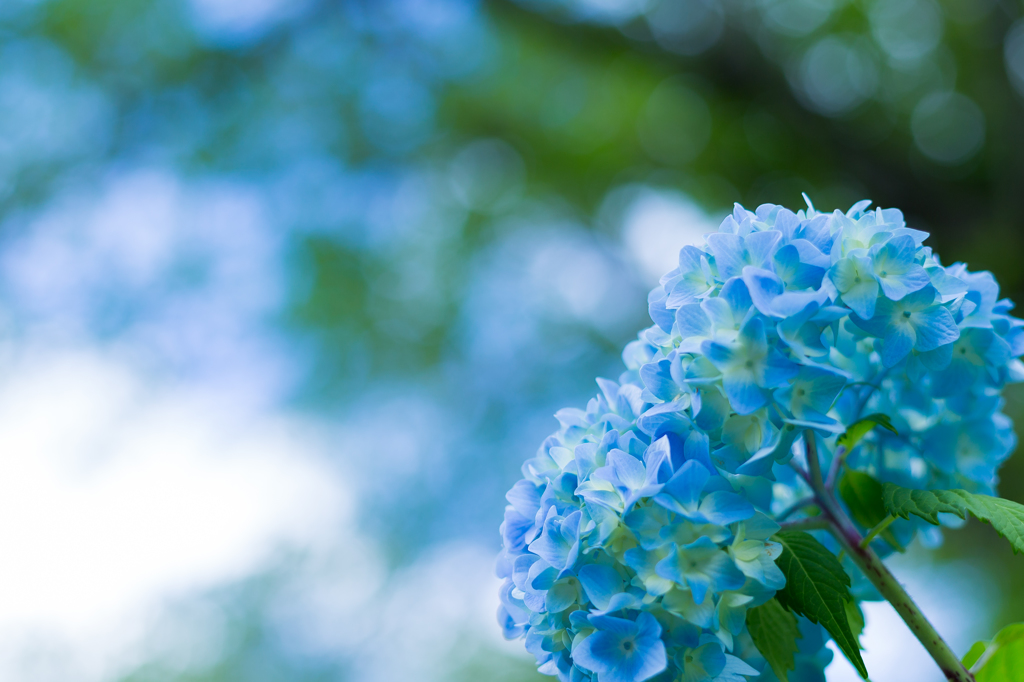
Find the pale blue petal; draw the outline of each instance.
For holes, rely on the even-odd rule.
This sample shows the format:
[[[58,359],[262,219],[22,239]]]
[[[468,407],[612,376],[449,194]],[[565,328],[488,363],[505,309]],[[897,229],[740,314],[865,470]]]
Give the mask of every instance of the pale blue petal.
[[[925,269],[914,261],[917,246],[908,234],[893,239],[883,245],[872,248],[873,271],[878,280],[885,295],[892,300],[899,300],[908,294],[929,285],[930,279]]]
[[[701,493],[711,474],[709,470],[697,460],[689,460],[677,471],[654,500],[658,504],[672,511],[682,513],[695,510]]]
[[[707,235],[707,243],[715,258],[715,263],[718,269],[719,275],[723,280],[741,275],[743,267],[748,264],[747,256],[742,237],[734,234],[720,232]]]
[[[529,481],[525,480],[519,480],[506,494],[506,498],[516,511],[525,516],[534,517],[539,509],[540,505],[541,488]]]
[[[685,461],[695,461],[700,463],[709,471],[714,471],[710,456],[710,441],[707,435],[698,431],[693,431],[687,437],[683,449],[683,457]]]
[[[909,354],[914,346],[916,336],[913,326],[909,324],[900,324],[887,327],[885,336],[881,342],[879,351],[883,364],[887,367],[893,367]]]
[[[747,287],[751,300],[758,311],[767,316],[772,316],[772,301],[784,292],[785,286],[780,278],[772,272],[750,266],[745,266],[742,272],[742,278]]]
[[[547,592],[545,598],[545,605],[548,612],[553,613],[561,612],[576,602],[578,595],[578,590],[574,585],[567,581],[558,581]]]
[[[828,301],[828,293],[822,289],[818,291],[798,292],[786,292],[773,299],[771,306],[772,315],[777,318],[788,318],[809,311],[813,312]]]
[[[911,293],[904,297],[900,302],[900,309],[912,311],[922,311],[932,305],[937,293],[935,289],[929,285],[919,290]]]
[[[665,401],[673,400],[680,392],[680,388],[674,380],[671,374],[671,361],[667,359],[662,359],[656,362],[647,363],[640,368],[640,376],[646,389],[659,399]]]
[[[699,407],[695,407],[694,420],[695,425],[706,432],[714,431],[720,428],[732,410],[727,397],[714,387],[700,389],[696,394],[699,398]]]
[[[699,604],[695,602],[692,593],[688,590],[676,588],[665,595],[662,602],[663,606],[669,611],[680,616],[687,621],[701,628],[710,628],[713,624],[715,610],[713,600],[704,600]]]
[[[874,279],[861,281],[842,294],[842,302],[861,317],[867,319],[871,318],[875,313],[875,309],[878,297],[879,285]]]
[[[700,304],[693,303],[681,306],[676,312],[676,329],[683,340],[693,337],[704,338],[710,337],[712,331],[711,320]]]
[[[820,414],[826,414],[847,382],[847,378],[837,372],[818,367],[800,367],[798,376],[793,384],[775,393],[776,399],[787,407],[793,415],[799,419],[809,419]]]
[[[522,551],[531,538],[530,534],[534,529],[534,516],[524,516],[512,507],[507,507],[504,514],[504,520],[500,527],[500,530],[505,548],[512,551]]]
[[[766,358],[762,384],[764,388],[774,388],[779,386],[784,382],[796,377],[801,367],[790,360],[773,348],[768,354]]]
[[[673,310],[669,310],[666,306],[666,295],[663,289],[659,287],[651,291],[648,297],[648,308],[651,319],[655,322],[657,326],[667,333],[671,332],[672,327],[675,315]]]
[[[628,636],[634,636],[638,633],[638,628],[635,622],[613,616],[603,615],[593,615],[589,617],[590,623],[596,628],[607,633],[623,637]]]
[[[589,600],[601,610],[607,610],[613,596],[622,591],[623,582],[617,571],[612,566],[597,564],[588,564],[580,569],[578,573],[579,580]]]
[[[703,252],[692,246],[686,246],[680,251],[679,262],[679,271],[681,275],[672,286],[665,305],[671,310],[685,304],[692,303],[707,294],[713,286],[705,269],[706,258]]]
[[[642,613],[637,619],[636,624],[638,629],[637,636],[638,640],[648,641],[660,638],[662,631],[662,627],[654,617],[648,613]]]
[[[568,557],[570,546],[563,537],[560,528],[560,523],[562,519],[558,517],[556,509],[552,506],[544,522],[542,535],[529,545],[529,550],[542,558],[549,564],[560,568],[564,566]]]
[[[728,301],[720,296],[713,298],[709,298],[700,303],[700,307],[705,313],[710,321],[713,328],[718,330],[727,329],[737,329],[743,318],[737,319]],[[733,280],[738,281],[742,282],[742,280]]]
[[[613,595],[609,601],[607,608],[604,612],[595,612],[595,615],[603,615],[626,609],[635,609],[641,606],[639,599],[633,594],[625,592],[621,592]]]
[[[926,369],[932,372],[937,372],[946,369],[949,365],[953,356],[953,344],[946,344],[932,350],[920,352],[919,357]]]
[[[721,550],[716,550],[704,562],[701,567],[702,573],[710,578],[710,583],[717,592],[729,590],[735,590],[741,588],[745,582],[746,578],[726,552]],[[694,546],[701,541],[700,540],[684,547],[684,550]],[[691,579],[692,575],[688,573],[687,578],[688,584]],[[696,592],[694,590],[694,599],[699,602]],[[708,538],[700,538],[705,541]]]
[[[769,263],[782,238],[782,233],[773,229],[749,234],[743,239],[748,253],[748,264],[760,268],[766,267]]]
[[[775,480],[773,472],[773,468],[775,463],[775,442],[770,447],[763,448],[737,467],[734,473],[749,476],[763,477],[770,480]]]
[[[760,318],[754,317],[745,323],[740,331],[739,342],[745,346],[745,350],[751,354],[764,355],[768,350],[764,323]]]
[[[959,338],[959,330],[948,310],[941,307],[936,307],[925,311],[913,313],[911,318],[916,329],[916,338],[915,349],[921,351],[928,351],[953,342]]]
[[[736,322],[740,322],[752,305],[752,300],[748,289],[746,285],[740,277],[736,277],[725,282],[719,295],[718,299],[725,301],[728,305]],[[741,269],[739,274],[743,274]]]
[[[775,271],[788,287],[795,289],[805,289],[810,288],[817,289],[820,285],[829,263],[828,257],[818,251],[811,243],[804,240],[798,240],[780,248],[774,256]],[[813,264],[804,259],[796,242],[804,244],[806,249],[817,253],[820,259],[809,254],[809,258],[818,262]]]
[[[625,488],[632,490],[641,488],[644,484],[646,477],[646,471],[643,463],[633,456],[618,449],[615,449],[609,452],[607,461],[611,466],[617,481],[621,483]]]
[[[685,404],[679,400],[656,405],[647,410],[637,421],[638,427],[646,434],[655,440],[668,433],[673,432],[685,435],[691,430],[691,424],[684,412]]]
[[[745,415],[753,413],[768,403],[768,392],[758,386],[753,372],[747,371],[738,371],[723,377],[723,388],[733,408],[738,414]]]
[[[828,273],[830,279],[834,284],[839,292],[844,293],[859,284],[864,282],[866,273],[857,261],[852,258],[844,258],[835,263],[830,269]]]
[[[723,526],[739,521],[746,520],[753,516],[755,509],[751,503],[738,494],[722,491],[709,493],[701,502],[698,508],[699,512],[708,522]]]
[[[879,286],[872,271],[870,259],[864,257],[852,256],[838,261],[829,271],[829,277],[841,295],[843,303],[852,309],[862,318],[869,319],[874,316]]]
[[[645,451],[643,457],[648,476],[643,484],[647,486],[656,483],[664,483],[672,476],[671,448],[668,435],[655,440]],[[687,440],[695,435],[691,434]]]
[[[900,300],[908,294],[918,290],[930,284],[930,279],[924,268],[915,264],[910,267],[906,272],[898,276],[879,276],[878,280],[883,293],[891,300]]]
[[[618,647],[619,641],[611,634],[598,631],[592,634],[581,642],[572,652],[574,663],[589,671],[600,673],[607,669],[608,661],[613,660],[614,648]]]
[[[754,676],[759,674],[757,670],[752,667],[736,656],[725,654],[725,664],[721,672],[717,682],[746,682],[744,678]]]
[[[960,279],[947,273],[945,269],[941,267],[931,267],[926,269],[929,276],[931,285],[936,289],[944,301],[967,292],[968,288],[967,284]]]

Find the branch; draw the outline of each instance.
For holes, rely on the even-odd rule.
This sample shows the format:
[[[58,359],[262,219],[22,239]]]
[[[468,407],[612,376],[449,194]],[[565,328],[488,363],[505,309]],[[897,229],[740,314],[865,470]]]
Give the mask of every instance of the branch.
[[[891,513],[873,529],[869,533],[860,543],[862,547],[867,547],[878,535],[886,530],[896,519]]]
[[[817,493],[824,492],[825,488],[823,480],[814,432],[808,429],[804,434],[805,451],[810,477],[810,482],[813,490]]]
[[[829,529],[844,550],[858,566],[886,600],[890,602],[903,620],[935,661],[947,679],[954,682],[975,682],[973,675],[963,666],[959,658],[949,647],[897,580],[856,529],[852,522],[833,497],[827,494],[818,498],[831,522]]]
[[[835,451],[825,483],[825,489],[830,492],[834,490],[835,485],[837,482],[838,475],[847,453],[845,447],[840,446]]]
[[[776,521],[781,522],[783,521],[796,512],[804,508],[812,505],[817,506],[817,498],[813,496],[804,498],[796,502],[776,516]]]
[[[831,530],[831,525],[829,520],[823,517],[810,517],[787,522],[780,523],[782,530],[800,531],[821,530]]]

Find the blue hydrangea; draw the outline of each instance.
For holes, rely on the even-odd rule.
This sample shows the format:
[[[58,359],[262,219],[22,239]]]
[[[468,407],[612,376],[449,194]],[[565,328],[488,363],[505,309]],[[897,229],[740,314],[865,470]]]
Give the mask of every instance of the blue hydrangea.
[[[507,637],[524,637],[542,672],[572,681],[635,682],[651,679],[696,682],[738,682],[761,675],[765,665],[745,629],[746,612],[770,599],[786,582],[775,561],[781,549],[770,538],[780,529],[775,517],[809,492],[786,462],[804,460],[802,434],[814,433],[827,464],[845,427],[872,412],[889,415],[898,433],[875,429],[846,455],[849,466],[908,487],[993,491],[997,469],[1016,443],[999,394],[1006,383],[1024,378],[1024,331],[989,273],[970,273],[962,263],[945,268],[923,242],[928,234],[906,227],[901,212],[858,203],[847,212],[820,213],[809,207],[796,213],[770,204],[751,212],[739,206],[703,244],[681,248],[678,267],[665,275],[647,299],[653,324],[622,352],[627,370],[615,381],[599,379],[600,394],[584,410],[564,409],[556,414],[560,427],[523,466],[523,478],[508,492],[498,572],[503,581],[499,619]],[[815,680],[830,659],[820,628],[802,620],[800,667],[791,680]],[[908,520],[891,526],[899,539],[909,541],[919,528]]]

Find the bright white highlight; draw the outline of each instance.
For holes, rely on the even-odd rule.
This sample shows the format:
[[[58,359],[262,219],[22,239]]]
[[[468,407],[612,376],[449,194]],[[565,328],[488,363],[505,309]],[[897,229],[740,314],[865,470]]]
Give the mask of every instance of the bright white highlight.
[[[917,557],[906,555],[895,557],[887,562],[904,584],[907,591],[954,651],[965,652],[977,640],[991,637],[991,606],[994,602],[996,587],[986,579],[984,569],[967,561],[944,564],[933,564],[923,571],[924,562],[934,561],[926,552],[917,552]],[[876,676],[890,676],[903,682],[932,682],[942,677],[934,661],[888,602],[862,602],[866,623],[861,642],[865,649],[862,654],[866,667]],[[827,670],[829,682],[853,682],[862,679],[833,643],[829,642],[835,657]]]
[[[673,191],[659,191],[646,188],[638,191],[623,213],[621,230],[626,249],[638,265],[644,278],[652,284],[656,283],[661,275],[678,266],[678,253],[683,246],[701,243],[704,234],[718,230],[716,224],[695,203],[682,193]]]
[[[0,639],[14,648],[38,638],[67,642],[77,679],[99,678],[114,671],[143,633],[144,615],[168,599],[248,576],[270,565],[279,550],[324,547],[346,515],[348,496],[316,453],[316,441],[302,424],[282,418],[231,419],[200,393],[155,387],[120,363],[93,352],[44,353],[23,358],[0,381],[0,542],[4,555],[0,591]],[[27,679],[8,661],[0,650],[0,678]]]

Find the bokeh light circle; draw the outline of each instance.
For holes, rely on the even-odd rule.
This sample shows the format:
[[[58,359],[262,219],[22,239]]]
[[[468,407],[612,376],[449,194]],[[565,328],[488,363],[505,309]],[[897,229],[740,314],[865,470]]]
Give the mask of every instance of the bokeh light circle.
[[[840,36],[828,36],[819,41],[804,54],[800,72],[802,89],[812,106],[821,113],[832,116],[840,115],[852,110],[874,94],[878,83],[877,69],[871,55],[862,43],[854,39]]]
[[[638,122],[638,136],[645,151],[652,159],[670,165],[681,165],[693,160],[708,144],[711,133],[712,120],[708,105],[700,95],[677,78],[670,78],[658,86],[649,98]]]
[[[881,0],[872,6],[869,15],[872,33],[879,46],[892,58],[898,60],[916,60],[928,55],[937,47],[941,39],[943,30],[943,19],[942,10],[931,0]]]
[[[982,147],[985,136],[985,117],[979,107],[967,96],[954,92],[935,92],[923,98],[914,109],[911,121],[912,134],[918,149],[931,160],[947,165],[963,163],[973,157]]]
[[[1004,54],[1008,77],[1020,95],[1024,96],[1024,19],[1020,19],[1012,26],[1006,37],[1004,45]]]

